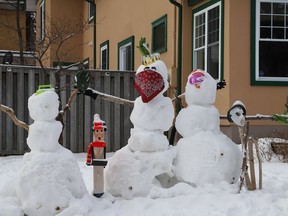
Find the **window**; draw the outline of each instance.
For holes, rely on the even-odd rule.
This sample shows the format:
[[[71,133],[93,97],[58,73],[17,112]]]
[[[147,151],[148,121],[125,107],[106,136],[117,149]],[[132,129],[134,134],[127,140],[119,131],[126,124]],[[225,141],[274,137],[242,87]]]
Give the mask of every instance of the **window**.
[[[83,60],[83,68],[85,69],[89,69],[89,58],[87,58]]]
[[[288,66],[287,62],[288,50],[288,1],[282,0],[256,0],[252,1],[251,17],[253,18],[252,23],[252,49],[254,48],[256,52],[252,52],[251,71],[252,72],[251,79],[251,83],[257,85],[272,85],[276,84],[283,85],[288,85]]]
[[[45,34],[45,1],[43,0],[40,4],[40,39],[41,41],[44,40]]]
[[[104,70],[107,69],[109,69],[109,41],[106,41],[100,45],[100,61],[101,63],[100,68]]]
[[[89,21],[93,20],[94,17],[95,3],[91,3],[89,0],[88,7],[88,19]]]
[[[118,44],[118,69],[121,70],[134,70],[134,36],[131,37],[126,39]]]
[[[161,53],[167,51],[167,15],[165,15],[160,18],[152,23],[152,52],[157,53],[155,52]]]
[[[219,80],[221,79],[222,51],[222,29],[221,2],[214,0],[201,6],[201,7],[193,11],[193,52],[193,69],[202,69],[210,73],[213,78]]]

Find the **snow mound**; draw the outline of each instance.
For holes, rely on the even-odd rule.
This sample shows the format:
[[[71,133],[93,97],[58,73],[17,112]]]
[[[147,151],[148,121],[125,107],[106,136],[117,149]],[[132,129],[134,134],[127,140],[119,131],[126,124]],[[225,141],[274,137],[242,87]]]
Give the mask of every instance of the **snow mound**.
[[[114,156],[110,159],[106,168],[105,169],[105,191],[115,196],[120,196],[127,199],[130,199],[136,196],[146,196],[149,192],[154,186],[161,186],[162,182],[157,179],[158,176],[166,174],[172,177],[173,175],[173,167],[172,163],[176,153],[174,148],[159,152],[149,152],[149,153],[137,151],[138,152],[133,152],[126,146],[116,152]]]
[[[36,152],[26,153],[23,158],[16,189],[17,196],[22,206],[23,211],[30,216],[36,216],[43,215],[48,216],[57,214],[69,206],[71,201],[75,199],[80,199],[87,193],[86,188],[77,163],[72,153],[68,150],[60,147],[57,151],[52,153],[48,152]]]

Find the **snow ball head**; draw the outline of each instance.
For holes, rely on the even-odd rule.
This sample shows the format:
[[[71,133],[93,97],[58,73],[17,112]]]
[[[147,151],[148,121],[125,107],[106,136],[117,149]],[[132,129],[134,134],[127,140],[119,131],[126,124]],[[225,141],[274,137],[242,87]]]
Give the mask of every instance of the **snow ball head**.
[[[59,109],[59,98],[55,91],[49,90],[37,95],[35,94],[34,94],[28,98],[28,105],[29,113],[32,119],[36,121],[48,121],[52,120],[56,118],[59,112],[58,107]]]
[[[198,69],[197,70],[193,70],[189,76],[188,75],[188,80],[185,89],[185,99],[188,105],[192,104],[199,105],[210,105],[214,103],[216,98],[216,94],[217,84],[213,77],[208,73],[202,70]]]

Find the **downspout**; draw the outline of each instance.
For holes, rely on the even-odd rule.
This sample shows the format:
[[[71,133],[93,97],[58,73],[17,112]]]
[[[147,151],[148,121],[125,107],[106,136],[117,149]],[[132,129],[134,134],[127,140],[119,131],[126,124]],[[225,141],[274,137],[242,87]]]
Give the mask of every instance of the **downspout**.
[[[178,64],[177,71],[177,96],[181,95],[182,81],[182,73],[181,75],[182,69],[182,5],[175,0],[170,0],[168,1],[177,7],[178,7],[179,12],[178,13],[178,56],[177,60]],[[177,103],[176,110],[177,114],[179,112],[181,108],[179,103]]]

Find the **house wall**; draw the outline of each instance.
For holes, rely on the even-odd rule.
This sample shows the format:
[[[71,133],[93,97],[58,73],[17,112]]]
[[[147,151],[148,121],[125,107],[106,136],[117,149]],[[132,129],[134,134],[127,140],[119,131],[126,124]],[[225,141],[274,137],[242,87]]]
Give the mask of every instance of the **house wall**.
[[[68,62],[75,62],[82,61],[82,51],[83,47],[82,42],[82,29],[81,25],[83,24],[83,16],[82,12],[83,2],[81,1],[73,1],[73,4],[71,4],[71,0],[63,0],[59,1],[50,1],[51,3],[50,16],[51,22],[56,22],[63,30],[69,33],[64,35],[68,37],[71,34],[75,35],[63,43],[60,50],[59,55],[61,57],[61,61]],[[58,47],[57,45],[51,47],[51,51],[55,53]],[[57,61],[56,57],[52,57],[51,61]],[[64,9],[68,6],[69,4],[69,9]]]
[[[46,17],[45,23],[46,25],[46,29],[54,38],[56,33],[53,33],[53,27],[51,27],[51,23],[64,32],[59,34],[65,37],[70,37],[70,32],[74,36],[65,41],[61,46],[59,51],[57,51],[59,43],[59,41],[49,47],[47,54],[48,58],[45,64],[48,66],[53,66],[53,62],[57,62],[56,52],[58,52],[61,62],[77,62],[82,61],[83,39],[82,27],[83,23],[83,1],[73,1],[73,5],[70,0],[62,0],[60,1],[45,1]],[[39,5],[37,8],[39,14]],[[39,24],[39,15],[37,20]],[[37,2],[40,4],[40,1]],[[39,38],[39,35],[36,36]]]
[[[229,103],[231,104],[237,100],[241,100],[246,106],[248,114],[255,114],[259,113],[264,114],[283,113],[285,109],[286,98],[288,95],[288,91],[287,86],[254,86],[250,85],[250,52],[253,47],[250,47],[250,0],[244,0],[240,1],[236,0],[225,1],[225,20],[228,20],[224,28],[228,30],[225,33],[225,74],[229,74],[228,89],[230,91],[229,98]],[[264,122],[262,119],[261,121],[251,121],[251,125],[275,125],[276,123],[269,121]]]
[[[4,24],[16,29],[16,13],[14,10],[10,10],[0,9],[0,33],[1,31],[0,38],[0,50],[11,50],[15,51],[19,50],[18,41],[18,35],[16,30],[10,28],[3,25]],[[20,11],[20,25],[21,27],[25,27],[26,25],[26,16],[25,11]],[[24,28],[23,28],[22,32],[24,47],[25,50],[26,40],[26,33],[25,28]]]
[[[245,105],[247,109],[247,115],[264,114],[270,115],[284,112],[285,108],[286,99],[288,95],[288,91],[287,86],[254,86],[250,85],[250,53],[252,48],[250,45],[250,30],[251,26],[250,13],[251,0],[224,0],[224,7],[224,78],[228,85],[223,89],[217,91],[217,96],[215,105],[218,109],[221,115],[225,115],[229,109],[236,100],[242,101]],[[208,1],[202,1],[192,7],[188,7],[186,1],[182,1],[183,7],[183,53],[182,92],[185,86],[187,77],[191,71],[192,67],[191,63],[192,55],[192,34],[192,10],[206,3]],[[279,131],[287,130],[287,126],[268,120],[249,120],[251,134],[257,137],[272,136]],[[226,120],[221,120],[221,130],[235,141],[239,142],[238,128]]]
[[[135,44],[135,56],[134,69],[136,70],[141,63],[141,57],[140,53],[136,47],[138,44],[141,37],[146,37],[146,41],[151,47],[152,27],[151,23],[166,14],[167,14],[167,52],[161,53],[161,58],[166,64],[170,72],[175,63],[175,57],[173,54],[175,50],[174,41],[175,36],[174,21],[175,16],[174,11],[174,6],[166,0],[158,0],[156,1],[152,0],[142,1],[126,0],[125,2],[121,1],[103,0],[97,0],[96,6],[97,10],[97,64],[99,68],[100,56],[99,54],[100,50],[100,44],[109,39],[109,66],[111,70],[118,69],[118,58],[117,47],[119,42],[129,37],[134,36]]]
[[[226,115],[227,111],[236,100],[242,101],[246,105],[248,115],[253,115],[258,113],[265,114],[282,113],[285,108],[284,106],[288,92],[287,87],[275,86],[254,86],[250,85],[250,53],[252,48],[250,46],[250,0],[224,0],[224,65],[224,75],[227,85],[224,89],[217,91],[217,99],[215,104],[221,114]],[[152,29],[151,23],[167,13],[167,51],[161,54],[161,58],[166,64],[170,74],[171,87],[177,87],[177,69],[178,9],[167,0],[151,0],[141,1],[127,0],[123,1],[101,0],[96,0],[96,68],[100,68],[100,44],[108,40],[109,42],[109,69],[114,70],[118,70],[118,43],[134,35],[135,43],[134,70],[136,70],[141,63],[141,58],[140,53],[136,47],[141,37],[146,37],[146,41],[151,45]],[[183,41],[182,56],[182,92],[184,92],[188,76],[192,69],[192,10],[209,1],[203,0],[192,6],[188,6],[188,1],[181,1],[183,8],[183,32],[182,37]],[[88,3],[84,0],[75,2],[74,0],[72,5],[69,0],[63,0],[59,1],[54,1],[52,6],[51,1],[47,1],[46,9],[50,11],[49,16],[62,16],[74,17],[82,14],[84,22],[88,20]],[[70,62],[72,58],[81,60],[89,58],[91,69],[93,66],[93,50],[94,46],[93,35],[93,22],[90,22],[90,28],[86,31],[76,40],[72,42],[72,46],[78,43],[83,43],[82,49],[80,48],[71,56],[68,57]],[[259,131],[264,131],[263,127],[274,129],[278,124],[271,121],[256,121],[254,120],[250,122],[251,127],[257,126]],[[227,133],[234,134],[237,128],[224,119],[221,123]],[[69,6],[71,9],[62,10]]]
[[[82,57],[83,60],[89,58],[89,68],[93,68],[94,65],[93,64],[94,59],[93,52],[94,47],[93,34],[93,21],[92,19],[89,23],[88,19],[89,19],[88,15],[88,11],[89,7],[88,6],[89,4],[86,0],[85,2],[84,0],[82,9],[83,17],[84,21],[88,21],[90,28],[86,29],[88,30],[83,33],[82,44],[83,42]],[[96,31],[98,30],[97,19],[96,20]],[[97,42],[97,38],[96,36],[96,40]],[[97,18],[97,13],[96,16]],[[96,66],[97,68],[97,65]]]

